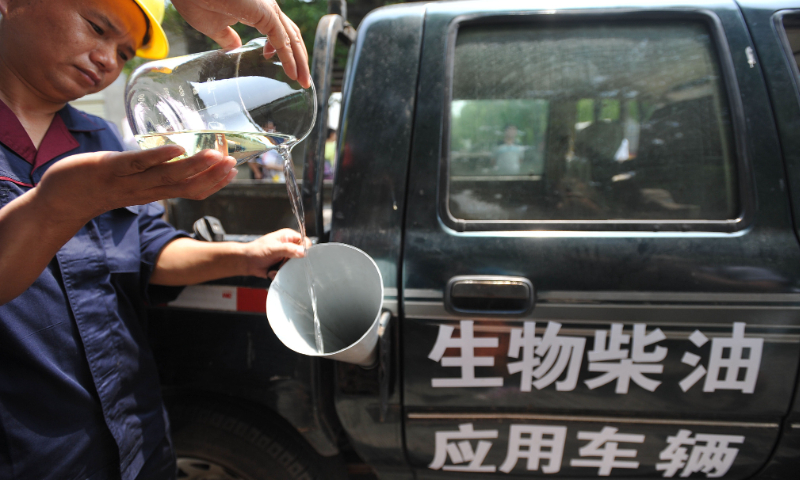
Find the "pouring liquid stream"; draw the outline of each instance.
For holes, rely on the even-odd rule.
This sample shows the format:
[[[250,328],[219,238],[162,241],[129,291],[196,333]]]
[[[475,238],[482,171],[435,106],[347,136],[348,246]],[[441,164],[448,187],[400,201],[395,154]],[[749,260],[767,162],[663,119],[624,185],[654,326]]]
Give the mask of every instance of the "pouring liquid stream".
[[[270,150],[276,150],[282,157],[287,190],[292,210],[298,224],[301,236],[301,244],[307,256],[304,213],[292,161],[289,155],[290,148],[297,142],[293,136],[274,133],[257,133],[205,130],[170,132],[146,135],[137,135],[136,139],[143,150],[166,145],[178,144],[185,149],[185,154],[175,160],[193,155],[205,149],[216,150],[227,156],[233,156],[239,165]],[[312,272],[309,263],[305,261],[305,270],[313,314],[314,332],[316,348],[319,353],[324,353],[324,348],[319,317],[317,311],[317,305]]]
[[[277,150],[282,156],[284,163],[284,174],[286,181],[286,186],[292,209],[298,223],[301,237],[301,244],[307,256],[308,250],[306,246],[306,235],[304,217],[304,212],[294,170],[293,163],[289,155],[289,150],[281,145]],[[305,263],[305,271],[311,303],[313,315],[314,334],[316,347],[318,353],[324,353],[324,347],[320,321],[318,315],[317,302],[314,287],[313,276],[308,260]]]

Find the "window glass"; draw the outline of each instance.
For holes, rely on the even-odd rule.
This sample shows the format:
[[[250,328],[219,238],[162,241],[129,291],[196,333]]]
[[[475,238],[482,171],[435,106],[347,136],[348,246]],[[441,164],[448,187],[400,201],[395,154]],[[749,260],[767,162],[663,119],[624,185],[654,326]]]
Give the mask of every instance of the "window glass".
[[[792,15],[786,15],[783,19],[784,27],[789,46],[799,70],[800,70],[800,14],[796,14]]]
[[[735,155],[731,143],[731,124],[723,83],[710,34],[705,24],[690,22],[657,23],[574,25],[515,25],[467,26],[460,28],[455,47],[450,115],[448,207],[453,218],[467,220],[654,220],[689,219],[722,220],[736,218],[739,214]]]

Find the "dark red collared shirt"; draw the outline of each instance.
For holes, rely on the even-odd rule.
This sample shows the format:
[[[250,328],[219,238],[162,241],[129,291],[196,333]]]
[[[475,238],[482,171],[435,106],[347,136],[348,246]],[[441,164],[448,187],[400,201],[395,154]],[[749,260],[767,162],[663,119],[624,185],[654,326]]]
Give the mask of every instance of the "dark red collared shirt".
[[[92,220],[65,244],[31,287],[0,309],[0,479],[77,479],[136,478],[155,455],[163,455],[168,433],[156,368],[140,322],[147,296],[159,293],[148,282],[162,247],[183,234],[161,220],[163,210],[157,203],[114,210]],[[0,101],[0,209],[38,184],[49,167],[67,156],[86,152],[123,150],[119,135],[111,124],[67,106],[57,113],[38,151],[12,111]]]
[[[79,143],[70,132],[60,114],[55,116],[38,150],[35,146],[12,110],[0,101],[0,143],[13,152],[32,166],[31,173],[55,158],[79,147]],[[103,130],[103,127],[93,124],[83,124],[85,131]],[[13,177],[2,177],[2,180],[16,181]],[[34,186],[29,183],[24,186]]]

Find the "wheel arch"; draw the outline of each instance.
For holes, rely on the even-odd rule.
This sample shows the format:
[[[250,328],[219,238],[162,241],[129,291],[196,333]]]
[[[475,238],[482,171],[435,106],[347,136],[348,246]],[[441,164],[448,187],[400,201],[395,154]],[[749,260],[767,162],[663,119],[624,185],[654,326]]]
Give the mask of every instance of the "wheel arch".
[[[290,421],[271,408],[246,399],[200,390],[182,389],[165,392],[165,401],[174,437],[189,422],[200,420],[210,425],[251,441],[262,447],[279,462],[288,462],[284,449],[308,459],[309,464],[322,466],[321,470],[328,472],[328,479],[347,479],[347,469],[342,455],[323,456]],[[176,452],[180,452],[181,446],[176,444]],[[287,444],[292,448],[284,448]]]

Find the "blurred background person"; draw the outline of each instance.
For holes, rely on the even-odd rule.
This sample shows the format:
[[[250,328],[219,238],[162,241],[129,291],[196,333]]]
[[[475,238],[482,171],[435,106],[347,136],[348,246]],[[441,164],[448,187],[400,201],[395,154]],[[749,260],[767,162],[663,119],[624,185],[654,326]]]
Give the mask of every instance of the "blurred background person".
[[[517,126],[509,124],[504,129],[504,134],[503,143],[495,148],[493,152],[494,173],[497,175],[517,175],[520,173],[525,151],[524,147],[516,143],[516,139],[518,132]]]
[[[328,128],[324,154],[324,179],[329,180],[333,179],[333,174],[335,166],[336,148],[336,142],[337,134],[336,129]]]
[[[284,161],[282,156],[275,150],[270,150],[248,163],[253,174],[253,178],[257,180],[262,180],[267,182],[280,183],[285,183],[284,166]]]

